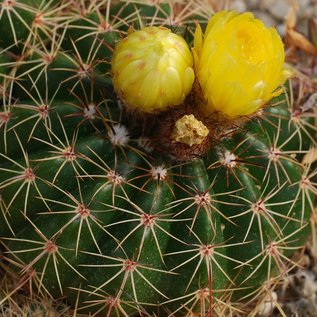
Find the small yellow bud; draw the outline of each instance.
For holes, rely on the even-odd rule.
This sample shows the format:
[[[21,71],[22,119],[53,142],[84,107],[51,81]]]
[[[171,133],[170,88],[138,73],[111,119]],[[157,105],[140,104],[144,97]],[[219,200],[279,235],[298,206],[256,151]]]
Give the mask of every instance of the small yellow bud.
[[[238,14],[233,11],[222,11],[215,14],[208,23],[204,36],[199,25],[196,27],[193,52],[195,63],[195,72],[198,85],[196,90],[200,96],[201,101],[199,106],[203,113],[207,116],[217,112],[230,119],[235,117],[254,113],[272,98],[282,92],[281,86],[290,75],[290,71],[284,67],[285,54],[282,42],[275,28],[266,28],[262,22],[249,13]]]
[[[180,105],[191,90],[194,80],[193,59],[189,47],[183,38],[173,33],[169,29],[162,27],[146,27],[141,30],[133,32],[119,42],[115,49],[112,62],[113,84],[116,92],[127,106],[133,108],[146,112],[162,111],[170,107]]]
[[[185,115],[181,118],[176,121],[172,137],[175,141],[186,144],[190,146],[201,144],[205,140],[209,133],[209,129],[200,121],[196,119],[194,115]]]

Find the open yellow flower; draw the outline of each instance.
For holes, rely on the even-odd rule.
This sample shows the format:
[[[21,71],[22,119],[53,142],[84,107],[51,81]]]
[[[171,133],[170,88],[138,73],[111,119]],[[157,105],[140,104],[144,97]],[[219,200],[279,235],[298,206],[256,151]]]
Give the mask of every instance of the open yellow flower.
[[[178,105],[182,103],[191,90],[194,81],[193,58],[190,50],[187,44],[183,38],[173,33],[169,29],[162,27],[146,27],[141,30],[137,31],[131,33],[118,44],[115,49],[112,62],[113,84],[116,92],[124,102],[126,106],[146,112],[162,111],[170,107]]]
[[[252,13],[237,14],[233,11],[222,11],[215,14],[208,23],[204,38],[199,24],[196,28],[193,51],[195,62],[195,71],[200,94],[199,107],[207,116],[217,112],[230,119],[239,116],[252,114],[269,101],[273,97],[281,93],[281,86],[289,76],[291,72],[284,67],[284,51],[283,44],[275,28],[266,28],[262,22],[254,17]]]

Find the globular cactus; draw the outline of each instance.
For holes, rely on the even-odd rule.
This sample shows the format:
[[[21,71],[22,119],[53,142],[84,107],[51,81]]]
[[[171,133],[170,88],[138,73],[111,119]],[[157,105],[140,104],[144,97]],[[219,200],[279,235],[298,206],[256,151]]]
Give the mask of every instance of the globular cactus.
[[[147,4],[140,1],[93,1],[89,2],[24,0],[2,2],[0,18],[1,32],[0,67],[1,74],[0,143],[0,237],[6,263],[21,275],[21,284],[29,283],[34,292],[55,298],[62,297],[80,313],[95,315],[161,315],[222,314],[233,309],[236,301],[250,299],[288,273],[296,264],[292,259],[293,253],[304,245],[310,230],[309,222],[314,208],[315,191],[313,178],[315,174],[310,165],[302,163],[303,157],[315,143],[314,115],[293,103],[291,82],[282,85],[292,72],[284,67],[284,54],[281,41],[273,29],[267,29],[250,14],[238,15],[233,12],[218,13],[211,20],[204,35],[194,21],[200,20],[204,26],[208,18],[199,14],[194,2],[182,7],[180,3]],[[269,48],[267,53],[257,46],[262,39]],[[217,65],[217,57],[231,62],[229,70],[222,61]],[[236,26],[238,31],[238,40],[230,33]],[[220,42],[222,30],[227,42]]]

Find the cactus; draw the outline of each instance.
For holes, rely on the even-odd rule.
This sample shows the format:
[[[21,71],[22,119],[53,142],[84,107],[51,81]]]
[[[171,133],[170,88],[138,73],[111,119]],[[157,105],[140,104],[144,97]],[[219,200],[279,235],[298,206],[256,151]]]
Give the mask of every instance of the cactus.
[[[0,42],[1,100],[0,111],[0,240],[3,247],[3,260],[21,277],[21,284],[28,283],[33,292],[57,299],[62,297],[80,313],[95,315],[101,314],[126,316],[134,314],[183,315],[215,313],[220,315],[235,309],[233,303],[256,297],[266,287],[274,285],[296,265],[292,258],[293,253],[303,246],[309,233],[309,223],[314,207],[314,172],[309,164],[302,164],[303,157],[315,143],[314,115],[306,109],[298,107],[293,100],[291,81],[283,87],[283,93],[275,97],[254,115],[233,120],[215,116],[206,118],[195,108],[197,83],[182,104],[165,111],[145,113],[127,107],[124,97],[113,90],[111,68],[112,54],[117,42],[132,31],[148,26],[163,26],[183,37],[192,47],[196,20],[206,23],[208,18],[194,1],[183,7],[175,1],[149,5],[144,1],[90,1],[20,1],[3,1],[0,16],[1,33],[9,35]],[[183,132],[188,124],[193,126],[195,138]]]

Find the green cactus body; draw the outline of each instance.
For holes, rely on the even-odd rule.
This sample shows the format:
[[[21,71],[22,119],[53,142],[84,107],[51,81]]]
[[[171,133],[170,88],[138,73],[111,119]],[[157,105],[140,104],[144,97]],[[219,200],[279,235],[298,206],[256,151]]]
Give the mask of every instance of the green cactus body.
[[[0,237],[7,261],[20,272],[22,278],[30,278],[37,291],[47,293],[56,298],[64,296],[69,304],[77,307],[79,312],[97,314],[106,312],[125,316],[137,313],[156,313],[160,315],[182,315],[197,312],[203,315],[219,306],[228,299],[235,300],[252,296],[261,288],[261,284],[285,276],[294,264],[290,258],[295,250],[303,246],[309,232],[309,223],[313,208],[314,192],[310,177],[310,167],[301,163],[302,157],[311,147],[315,132],[309,113],[303,112],[296,116],[286,93],[265,109],[265,113],[241,126],[236,133],[229,133],[201,156],[182,161],[176,161],[151,149],[155,144],[148,143],[132,113],[126,114],[109,84],[109,76],[102,73],[107,67],[103,66],[82,83],[69,56],[80,55],[86,44],[79,51],[75,49],[78,36],[92,44],[95,34],[90,35],[88,25],[95,22],[96,17],[94,13],[83,18],[83,23],[75,19],[66,31],[55,35],[60,40],[54,65],[48,69],[43,65],[29,71],[38,56],[36,52],[29,52],[24,63],[14,65],[11,79],[3,81],[3,96],[0,109]],[[115,8],[115,12],[122,14],[127,8]],[[165,5],[160,12],[164,17],[168,12]],[[150,6],[148,15],[158,11]],[[129,8],[127,17],[134,17]],[[74,36],[73,45],[67,38]],[[89,54],[83,54],[83,63]]]

